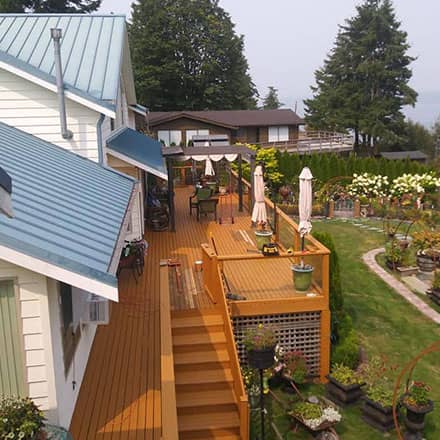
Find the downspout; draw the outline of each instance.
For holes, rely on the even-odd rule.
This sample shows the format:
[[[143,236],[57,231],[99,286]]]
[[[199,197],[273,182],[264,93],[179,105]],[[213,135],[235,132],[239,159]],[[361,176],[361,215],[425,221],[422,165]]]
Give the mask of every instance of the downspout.
[[[103,165],[104,163],[103,138],[102,140],[102,126],[105,119],[105,115],[101,114],[96,124],[97,136],[98,156],[99,164]]]
[[[64,89],[62,68],[60,48],[60,40],[62,36],[62,30],[59,28],[51,28],[51,36],[54,42],[54,55],[56,75],[56,81],[60,118],[61,130],[61,134],[64,139],[72,139],[73,135],[72,131],[68,130],[66,117],[65,98]]]

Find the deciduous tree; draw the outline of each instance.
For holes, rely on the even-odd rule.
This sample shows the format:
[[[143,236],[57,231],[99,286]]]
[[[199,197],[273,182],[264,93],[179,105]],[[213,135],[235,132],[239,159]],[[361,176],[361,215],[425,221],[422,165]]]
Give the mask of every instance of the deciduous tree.
[[[248,72],[248,63],[243,53],[244,47],[243,37],[236,34],[231,18],[219,5],[217,0],[140,0],[133,4],[132,21],[129,32],[136,87],[139,102],[146,105],[152,110],[165,110],[244,109],[256,107],[256,90]]]

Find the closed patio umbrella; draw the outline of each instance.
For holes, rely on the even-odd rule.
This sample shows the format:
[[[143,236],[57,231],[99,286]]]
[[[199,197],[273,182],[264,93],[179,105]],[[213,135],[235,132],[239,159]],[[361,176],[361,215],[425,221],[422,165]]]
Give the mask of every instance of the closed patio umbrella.
[[[215,173],[211,159],[209,157],[206,159],[205,170],[205,176],[214,176],[215,174]]]
[[[252,214],[252,221],[258,225],[265,225],[267,222],[267,214],[264,196],[264,187],[265,187],[263,179],[263,170],[261,165],[257,165],[254,174],[254,195],[255,201]]]
[[[311,172],[308,167],[304,167],[301,172],[299,179],[299,232],[302,239],[301,244],[301,250],[304,251],[304,239],[305,235],[309,233],[312,229],[312,225],[310,220],[312,212],[312,181],[313,177]]]

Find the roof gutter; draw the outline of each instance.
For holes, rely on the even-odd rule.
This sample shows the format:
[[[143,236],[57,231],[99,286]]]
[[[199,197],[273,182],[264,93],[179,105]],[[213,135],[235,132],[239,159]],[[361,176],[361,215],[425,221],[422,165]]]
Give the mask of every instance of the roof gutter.
[[[67,124],[65,102],[64,86],[62,68],[60,46],[60,42],[62,35],[62,30],[59,28],[51,28],[51,36],[54,42],[54,55],[56,75],[56,81],[60,118],[61,130],[61,134],[64,139],[73,139],[73,132],[67,129]]]
[[[97,134],[97,138],[98,154],[99,164],[103,165],[104,163],[103,138],[102,140],[102,126],[105,119],[105,115],[101,113],[96,125]]]

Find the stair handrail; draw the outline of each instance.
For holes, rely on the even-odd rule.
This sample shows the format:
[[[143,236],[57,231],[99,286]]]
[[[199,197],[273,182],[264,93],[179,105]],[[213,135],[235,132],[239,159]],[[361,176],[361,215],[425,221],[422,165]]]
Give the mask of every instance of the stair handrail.
[[[175,387],[175,378],[171,326],[171,315],[168,265],[167,260],[160,261],[160,304],[161,356],[161,409],[162,419],[161,426],[162,432],[160,437],[164,440],[179,440],[178,430],[177,409]]]
[[[241,373],[240,365],[236,348],[229,309],[226,300],[226,294],[222,280],[221,266],[220,266],[217,255],[213,249],[207,244],[202,244],[202,249],[205,287],[209,293],[214,299],[219,311],[222,315],[224,323],[224,332],[226,339],[226,344],[230,360],[231,370],[233,378],[233,388],[239,412],[240,426],[240,436],[241,440],[249,440],[249,408],[248,399]]]

